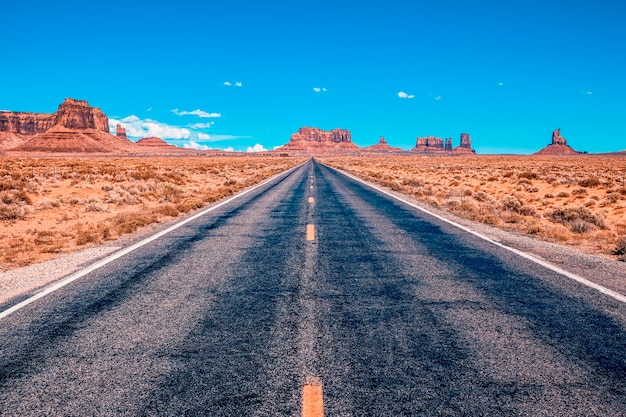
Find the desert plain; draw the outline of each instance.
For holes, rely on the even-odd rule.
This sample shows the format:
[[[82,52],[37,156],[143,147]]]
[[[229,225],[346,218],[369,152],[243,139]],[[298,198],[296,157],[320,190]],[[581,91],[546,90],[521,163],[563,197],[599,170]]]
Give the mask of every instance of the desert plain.
[[[626,157],[594,155],[558,156],[518,156],[473,155],[469,156],[378,156],[355,158],[321,158],[322,162],[430,205],[453,213],[457,216],[547,241],[574,247],[582,251],[626,261]]]
[[[0,271],[37,263],[83,248],[114,240],[122,236],[132,234],[149,225],[168,221],[231,195],[301,163],[304,158],[224,157],[215,158],[199,157],[157,157],[139,158],[83,157],[72,158],[65,157],[45,158],[0,158]]]
[[[5,158],[0,161],[0,271],[44,261],[89,246],[96,245],[135,233],[148,225],[169,221],[233,194],[303,162],[307,158],[258,157],[137,157],[119,158],[105,157]],[[404,156],[359,156],[318,158],[323,162],[424,203],[450,212],[461,217],[539,239],[557,243],[626,262],[626,158],[619,156],[580,155],[571,157],[517,156]]]

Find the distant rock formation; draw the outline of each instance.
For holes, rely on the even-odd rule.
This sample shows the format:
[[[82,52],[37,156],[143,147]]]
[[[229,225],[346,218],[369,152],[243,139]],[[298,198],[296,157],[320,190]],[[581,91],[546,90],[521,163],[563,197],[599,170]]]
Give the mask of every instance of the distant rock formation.
[[[429,136],[426,137],[416,138],[416,143],[415,150],[417,151],[433,152],[445,151],[444,144],[444,140],[441,138]]]
[[[384,136],[382,136],[377,144],[364,148],[365,151],[377,153],[398,153],[405,152],[400,148],[395,148],[390,146],[385,139]]]
[[[148,137],[137,140],[136,144],[143,147],[154,147],[172,149],[180,149],[166,142],[160,138],[156,137]]]
[[[360,148],[352,142],[350,131],[342,129],[334,129],[330,131],[325,131],[321,129],[309,127],[301,127],[297,133],[292,134],[290,141],[286,144],[275,151],[280,152],[288,152],[294,154],[308,154],[333,153],[337,151],[358,151]]]
[[[560,135],[560,128],[555,130],[554,130],[552,134],[552,145],[566,145],[567,143],[565,138]]]
[[[568,145],[566,140],[560,133],[560,129],[555,129],[552,134],[552,139],[551,143],[534,154],[535,155],[577,155],[582,153],[575,150]]]
[[[122,138],[126,139],[127,137],[126,130],[122,125],[118,123],[116,126],[116,135],[118,138]]]
[[[460,146],[453,148],[452,138],[441,139],[443,138],[429,136],[416,139],[416,146],[410,151],[412,152],[428,154],[472,154],[476,152],[472,148],[470,136],[466,133],[461,133]]]
[[[92,107],[86,101],[67,98],[58,108],[55,113],[47,114],[20,112],[0,112],[0,150],[45,153],[51,152],[74,153],[105,153],[118,152],[125,153],[132,152],[136,145],[125,137],[117,137],[110,134],[108,118],[100,109]]]

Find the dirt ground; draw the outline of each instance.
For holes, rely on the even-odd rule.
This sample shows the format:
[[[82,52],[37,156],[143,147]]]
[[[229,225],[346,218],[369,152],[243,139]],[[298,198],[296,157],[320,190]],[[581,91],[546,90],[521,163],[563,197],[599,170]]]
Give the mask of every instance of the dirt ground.
[[[321,158],[322,162],[344,170],[369,181],[376,183],[462,217],[540,239],[576,247],[588,253],[600,254],[626,262],[626,157],[585,155],[568,157],[524,156],[474,156],[425,157],[421,156],[397,157]]]
[[[302,162],[303,158],[238,157],[118,158],[6,158],[0,159],[0,270],[6,270],[47,260],[78,249],[112,240],[124,235],[133,233],[145,226],[178,216],[235,193]]]

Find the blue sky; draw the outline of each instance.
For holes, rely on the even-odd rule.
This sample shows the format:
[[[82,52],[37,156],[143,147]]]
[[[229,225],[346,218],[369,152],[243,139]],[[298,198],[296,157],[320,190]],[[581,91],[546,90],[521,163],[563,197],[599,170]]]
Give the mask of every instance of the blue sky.
[[[532,153],[549,143],[552,131],[558,127],[571,146],[580,151],[603,152],[626,150],[626,32],[623,26],[626,4],[623,0],[570,1],[415,1],[353,2],[321,0],[304,4],[284,1],[234,1],[224,2],[88,2],[67,5],[57,2],[6,2],[2,5],[0,110],[53,112],[66,96],[84,100],[101,109],[113,120],[122,122],[137,136],[157,135],[176,145],[239,150],[270,149],[285,143],[300,126],[350,129],[354,142],[363,147],[376,143],[382,134],[392,146],[410,149],[418,136],[452,137],[457,147],[461,132],[469,132],[478,153]]]

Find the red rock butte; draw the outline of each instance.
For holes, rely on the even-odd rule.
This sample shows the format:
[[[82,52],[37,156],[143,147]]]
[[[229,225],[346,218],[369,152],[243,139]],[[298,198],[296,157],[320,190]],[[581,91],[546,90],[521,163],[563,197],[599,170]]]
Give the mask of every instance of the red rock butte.
[[[124,127],[118,124],[116,128],[116,136],[109,133],[109,120],[105,113],[98,108],[92,107],[85,101],[68,98],[60,104],[57,111],[51,114],[23,112],[0,111],[0,150],[13,154],[30,153],[111,154],[146,154],[167,152],[182,153],[197,153],[197,151],[184,149],[170,145],[158,138],[148,138],[141,143],[135,143],[128,139]]]
[[[391,147],[383,137],[374,145],[364,148],[358,146],[352,142],[350,130],[334,129],[330,131],[325,131],[318,128],[302,127],[296,133],[292,134],[290,141],[285,145],[279,148],[274,152],[286,153],[297,155],[352,155],[376,153],[395,154],[418,153],[429,155],[463,155],[474,154],[469,134],[465,133],[461,134],[460,146],[453,148],[451,138],[446,139],[445,144],[443,139],[434,137],[417,138],[416,147],[407,152],[399,148]]]
[[[560,135],[560,129],[553,130],[551,143],[537,152],[533,155],[578,155],[582,153],[577,151],[567,145],[566,139]]]

